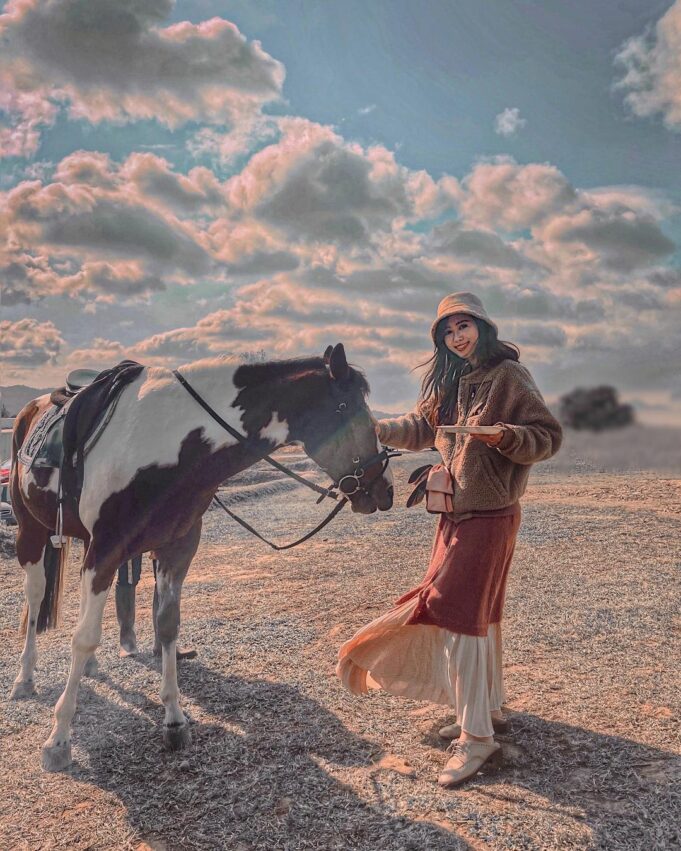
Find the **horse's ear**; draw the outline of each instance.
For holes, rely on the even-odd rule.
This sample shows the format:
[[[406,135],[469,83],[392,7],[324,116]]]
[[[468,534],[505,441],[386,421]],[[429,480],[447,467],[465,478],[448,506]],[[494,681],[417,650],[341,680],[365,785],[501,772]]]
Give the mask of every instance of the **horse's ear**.
[[[328,366],[330,361],[331,354],[333,350],[333,346],[329,345],[326,349],[323,355],[323,359],[325,364]]]
[[[339,381],[343,381],[349,377],[349,368],[346,357],[344,348],[342,344],[338,343],[331,351],[329,359],[329,370],[332,378]]]

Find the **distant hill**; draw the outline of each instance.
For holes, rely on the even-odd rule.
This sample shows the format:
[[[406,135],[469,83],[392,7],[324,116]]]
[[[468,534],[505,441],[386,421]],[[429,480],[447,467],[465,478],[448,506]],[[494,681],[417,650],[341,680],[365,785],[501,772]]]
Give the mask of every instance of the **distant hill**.
[[[9,416],[15,416],[23,407],[26,403],[35,398],[50,392],[54,389],[53,387],[41,389],[34,388],[24,385],[13,385],[5,387],[0,387],[0,391],[1,401],[7,410]]]
[[[403,415],[402,413],[390,413],[375,409],[372,409],[372,413],[376,419],[389,419],[399,417]]]

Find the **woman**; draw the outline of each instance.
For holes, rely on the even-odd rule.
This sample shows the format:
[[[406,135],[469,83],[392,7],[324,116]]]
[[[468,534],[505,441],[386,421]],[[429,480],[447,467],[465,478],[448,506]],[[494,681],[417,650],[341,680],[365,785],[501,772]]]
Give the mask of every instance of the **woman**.
[[[391,611],[366,626],[341,647],[337,672],[347,689],[363,694],[371,687],[380,687],[394,694],[452,705],[458,721],[440,732],[457,740],[438,783],[451,788],[474,776],[484,764],[499,763],[502,748],[494,740],[494,729],[505,725],[501,710],[504,697],[501,668],[501,621],[507,577],[520,521],[519,500],[526,488],[531,464],[552,456],[561,445],[561,427],[549,411],[528,370],[518,362],[518,349],[497,339],[498,330],[478,297],[465,292],[448,295],[440,304],[431,331],[435,349],[423,382],[418,404],[413,414],[377,423],[377,434],[384,444],[417,451],[435,445],[451,477],[452,511],[441,514],[428,569],[420,585],[400,598]],[[437,427],[451,425],[500,426],[494,434],[453,434]]]

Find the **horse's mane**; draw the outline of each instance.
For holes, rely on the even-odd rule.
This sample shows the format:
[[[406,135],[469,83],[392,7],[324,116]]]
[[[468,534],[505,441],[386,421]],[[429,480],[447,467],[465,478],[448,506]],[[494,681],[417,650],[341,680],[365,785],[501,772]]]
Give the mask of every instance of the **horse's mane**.
[[[244,364],[238,367],[233,378],[235,386],[239,388],[250,388],[274,381],[279,381],[283,379],[301,379],[307,376],[314,376],[325,379],[328,373],[324,359],[320,357],[302,357],[292,359],[251,364]],[[358,368],[350,367],[349,374],[351,383],[358,383],[362,393],[366,396],[369,392],[369,387],[366,377]]]
[[[321,357],[302,357],[293,359],[246,364],[240,365],[234,374],[234,384],[238,387],[243,388],[311,373],[321,375],[325,374],[325,363]]]

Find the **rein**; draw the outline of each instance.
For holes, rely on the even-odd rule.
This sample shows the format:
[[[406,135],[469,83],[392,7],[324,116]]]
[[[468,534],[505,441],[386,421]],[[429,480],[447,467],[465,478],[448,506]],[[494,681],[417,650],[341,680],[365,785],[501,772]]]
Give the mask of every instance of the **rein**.
[[[214,502],[239,524],[272,548],[277,551],[289,549],[308,540],[323,528],[339,513],[349,500],[348,497],[360,491],[368,492],[361,482],[365,472],[359,457],[353,458],[353,463],[357,465],[352,473],[343,476],[329,488],[323,488],[308,480],[273,459],[268,454],[260,458],[280,471],[319,494],[318,505],[326,496],[338,501],[339,495],[334,489],[338,489],[343,496],[338,503],[321,523],[308,533],[294,542],[284,545],[276,545],[265,538],[249,524],[229,509],[216,494],[213,498]],[[178,370],[172,371],[179,382],[203,409],[224,429],[242,443],[246,444],[249,439],[230,425],[207,403]],[[363,465],[367,468],[380,461],[383,465],[381,476],[389,464],[389,458],[402,453],[390,452],[385,447],[382,451],[369,458]],[[342,415],[347,406],[345,402],[340,402],[336,412]]]

